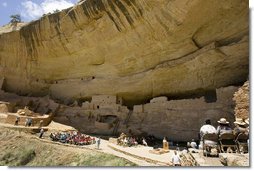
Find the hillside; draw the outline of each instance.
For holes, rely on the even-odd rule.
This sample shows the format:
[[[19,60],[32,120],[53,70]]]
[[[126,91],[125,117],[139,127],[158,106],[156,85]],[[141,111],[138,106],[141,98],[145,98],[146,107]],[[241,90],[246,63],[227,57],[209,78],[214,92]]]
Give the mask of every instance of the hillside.
[[[5,128],[1,127],[0,138],[1,139],[0,144],[0,166],[48,166],[135,166],[137,165],[125,159],[114,156],[110,154],[101,153],[94,150],[76,148],[72,147],[68,147],[59,145],[46,143],[35,138],[36,135],[30,135],[26,133]]]

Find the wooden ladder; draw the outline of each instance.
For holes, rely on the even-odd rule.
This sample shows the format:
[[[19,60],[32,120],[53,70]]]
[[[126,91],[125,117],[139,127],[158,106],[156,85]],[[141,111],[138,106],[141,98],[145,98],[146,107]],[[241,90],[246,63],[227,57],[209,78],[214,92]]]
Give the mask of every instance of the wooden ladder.
[[[130,119],[131,115],[133,112],[134,111],[130,110],[125,120],[124,124],[126,124],[127,125]]]
[[[118,118],[115,126],[113,130],[113,133],[111,134],[116,135],[117,134],[117,130],[118,130],[120,124],[120,120]]]

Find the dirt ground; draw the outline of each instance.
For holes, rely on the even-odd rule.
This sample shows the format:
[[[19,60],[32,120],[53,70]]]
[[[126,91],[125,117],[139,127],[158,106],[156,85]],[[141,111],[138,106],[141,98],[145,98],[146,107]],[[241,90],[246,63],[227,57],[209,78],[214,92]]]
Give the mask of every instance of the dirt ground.
[[[96,145],[79,146],[59,143],[61,142],[52,142],[49,137],[50,132],[58,132],[71,130],[75,130],[74,128],[66,125],[60,124],[56,122],[52,122],[45,128],[48,130],[44,135],[42,139],[38,138],[38,133],[31,133],[33,129],[39,129],[37,128],[30,128],[22,126],[16,126],[4,123],[0,123],[0,165],[5,166],[165,166],[172,166],[171,160],[174,150],[170,149],[168,153],[160,155],[150,153],[153,147],[147,147],[140,145],[137,147],[124,147],[110,143],[108,140],[101,139],[100,149],[97,149]],[[223,166],[219,158],[214,158],[204,157],[201,151],[197,149],[198,153],[189,154],[181,159],[186,159],[183,166]],[[236,166],[242,166],[241,164]]]
[[[37,135],[32,135],[28,133],[13,130],[6,128],[1,127],[0,138],[0,165],[5,166],[135,166],[137,165],[125,159],[108,154],[103,153],[95,151],[88,149],[83,149],[72,147],[63,146],[55,144],[46,143],[37,139]]]

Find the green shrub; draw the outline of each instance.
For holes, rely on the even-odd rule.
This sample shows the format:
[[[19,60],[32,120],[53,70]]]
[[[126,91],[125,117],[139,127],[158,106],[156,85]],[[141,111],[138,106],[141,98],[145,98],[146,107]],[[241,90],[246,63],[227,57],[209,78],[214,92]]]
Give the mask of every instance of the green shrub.
[[[13,150],[15,151],[6,151],[6,153],[1,157],[0,158],[0,165],[5,166],[3,165],[14,166],[23,166],[30,162],[35,156],[35,151],[33,149],[29,149],[21,150],[21,148],[17,149]]]

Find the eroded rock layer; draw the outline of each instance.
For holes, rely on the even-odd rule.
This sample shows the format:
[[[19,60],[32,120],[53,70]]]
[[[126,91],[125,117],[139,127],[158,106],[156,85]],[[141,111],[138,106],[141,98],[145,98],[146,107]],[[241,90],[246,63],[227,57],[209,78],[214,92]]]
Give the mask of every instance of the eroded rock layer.
[[[131,0],[86,0],[73,7],[54,14],[45,16],[24,26],[20,30],[0,34],[0,77],[5,77],[4,90],[24,95],[45,95],[49,94],[56,100],[89,98],[93,95],[98,94],[116,95],[122,97],[125,103],[131,105],[144,102],[144,100],[163,95],[170,97],[194,93],[199,91],[215,89],[221,87],[244,82],[248,76],[249,18],[248,0]]]
[[[239,88],[237,92],[235,92],[233,100],[234,100],[236,104],[234,112],[235,112],[235,117],[237,118],[241,118],[245,119],[249,118],[249,103],[250,105],[249,96],[249,81],[246,81],[243,85],[243,86]]]

